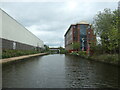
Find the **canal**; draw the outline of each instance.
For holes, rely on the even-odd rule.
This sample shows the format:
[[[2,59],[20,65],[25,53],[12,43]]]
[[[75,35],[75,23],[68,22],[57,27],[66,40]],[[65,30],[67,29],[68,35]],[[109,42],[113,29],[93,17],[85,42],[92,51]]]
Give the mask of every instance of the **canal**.
[[[2,69],[2,84],[3,88],[117,88],[118,86],[118,67],[106,64],[88,60],[75,56],[66,55],[62,54],[52,54],[50,55],[49,55],[34,57],[28,59],[20,60],[12,62],[5,64],[3,64]]]

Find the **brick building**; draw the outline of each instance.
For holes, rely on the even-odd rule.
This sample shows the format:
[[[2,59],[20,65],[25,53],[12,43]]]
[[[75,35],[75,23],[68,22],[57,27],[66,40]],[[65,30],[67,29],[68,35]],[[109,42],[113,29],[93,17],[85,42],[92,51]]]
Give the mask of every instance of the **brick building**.
[[[75,50],[73,49],[72,45],[75,41],[76,42],[80,43],[80,46],[78,50],[76,51],[82,51],[80,50],[87,51],[88,51],[90,47],[89,46],[91,45],[88,45],[92,42],[96,42],[96,36],[95,36],[90,24],[86,22],[83,22],[82,20],[82,22],[75,24],[70,25],[70,26],[64,36],[65,38],[65,49],[70,51],[70,52]]]

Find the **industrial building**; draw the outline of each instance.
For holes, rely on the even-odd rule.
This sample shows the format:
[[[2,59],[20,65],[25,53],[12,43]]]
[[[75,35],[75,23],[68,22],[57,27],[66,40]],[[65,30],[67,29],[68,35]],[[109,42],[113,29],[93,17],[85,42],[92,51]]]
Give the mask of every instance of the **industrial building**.
[[[72,46],[72,44],[75,42],[77,42],[81,45],[80,46],[77,50],[78,51],[88,51],[89,48],[90,50],[89,44],[93,42],[96,42],[96,36],[93,31],[90,24],[84,21],[82,21],[79,23],[70,25],[70,26],[64,36],[65,38],[65,49],[68,50],[70,51],[68,52],[75,51]]]
[[[0,9],[0,41],[2,42],[2,46],[1,44],[0,49],[4,50],[8,49],[12,50],[10,49],[17,50],[39,50],[44,49],[44,44],[42,40],[41,40],[28,30],[22,25],[10,16],[7,13]]]

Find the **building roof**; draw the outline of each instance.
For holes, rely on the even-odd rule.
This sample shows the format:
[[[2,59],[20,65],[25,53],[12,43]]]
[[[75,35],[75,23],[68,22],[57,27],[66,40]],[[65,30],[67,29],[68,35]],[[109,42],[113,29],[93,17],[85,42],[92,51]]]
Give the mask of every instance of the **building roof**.
[[[81,21],[76,24],[89,24],[89,23],[85,21]]]
[[[64,36],[66,36],[66,35],[70,29],[72,25],[73,26],[74,26],[78,24],[87,24],[92,25],[85,21],[81,21],[75,24],[71,24],[67,31],[66,32]]]
[[[75,26],[77,24],[71,24],[66,32],[64,36],[66,36],[66,35],[69,31],[71,27],[71,26]]]

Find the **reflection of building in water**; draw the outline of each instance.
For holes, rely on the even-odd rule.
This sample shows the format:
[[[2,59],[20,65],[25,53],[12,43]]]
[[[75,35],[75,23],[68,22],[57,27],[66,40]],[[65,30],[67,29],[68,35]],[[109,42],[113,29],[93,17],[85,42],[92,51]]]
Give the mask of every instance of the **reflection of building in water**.
[[[69,29],[67,31],[64,36],[65,36],[65,49],[70,51],[74,51],[72,47],[71,47],[74,42],[76,42],[80,43],[80,48],[79,46],[78,52],[80,50],[87,51],[89,48],[89,43],[94,42],[96,42],[96,35],[94,35],[93,29],[92,29],[90,24],[86,22],[83,22],[82,20],[82,22],[75,24],[70,25]]]
[[[8,49],[25,50],[40,50],[44,48],[44,45],[42,40],[41,40],[29,31],[23,26],[10,16],[7,13],[0,9],[0,20],[2,20],[2,23],[0,22],[1,25],[0,26],[1,30],[0,28],[0,39],[2,42],[2,46],[1,44],[0,49],[2,48],[3,50],[6,49],[4,50]]]

